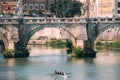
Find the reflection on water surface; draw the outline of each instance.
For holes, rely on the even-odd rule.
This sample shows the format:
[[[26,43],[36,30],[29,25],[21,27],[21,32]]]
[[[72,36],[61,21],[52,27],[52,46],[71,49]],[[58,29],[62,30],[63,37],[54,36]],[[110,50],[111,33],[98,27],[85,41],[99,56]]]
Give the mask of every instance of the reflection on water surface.
[[[30,53],[31,53],[29,58],[8,59],[4,59],[1,55],[0,58],[0,80],[120,80],[119,73],[120,75],[120,59],[119,52],[109,51],[98,51],[97,56],[96,58],[72,58],[67,55],[64,49],[52,49],[48,47],[34,46],[36,47],[30,46],[29,45]],[[59,71],[62,71],[66,73],[70,73],[68,78],[59,77],[49,75],[53,73],[55,69]]]

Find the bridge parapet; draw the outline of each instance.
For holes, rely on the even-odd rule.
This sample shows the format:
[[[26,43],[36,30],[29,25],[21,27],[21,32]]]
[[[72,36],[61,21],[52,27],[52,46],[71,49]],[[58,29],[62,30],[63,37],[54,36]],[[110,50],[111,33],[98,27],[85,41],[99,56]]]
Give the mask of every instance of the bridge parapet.
[[[66,24],[64,23],[68,24],[66,23],[70,24],[74,24],[79,23],[80,24],[81,23],[85,23],[86,24],[87,23],[87,19],[85,18],[80,17],[68,18],[60,18],[48,17],[50,18],[46,17],[21,17],[23,18],[16,17],[12,17],[8,18],[2,17],[4,18],[0,18],[0,24],[19,24],[19,20],[22,19],[24,24],[48,24],[46,23],[53,24]],[[120,18],[90,18],[88,19],[92,22],[90,23],[99,23],[97,22],[102,23],[116,23],[120,22]]]
[[[120,22],[120,18],[90,18],[91,23],[99,23],[97,22],[102,23],[116,23]]]
[[[86,23],[86,18],[53,18],[39,17],[27,17],[17,18],[19,17],[14,18],[10,17],[12,18],[0,18],[0,24],[19,24],[19,20],[21,20],[22,19],[24,24],[45,24],[49,23],[54,24],[59,24],[66,23],[67,25],[67,23],[71,24],[80,23]]]
[[[25,17],[24,19],[24,23],[27,24],[45,24],[49,23],[53,24],[66,23],[70,23],[68,24],[72,23],[70,24],[77,23],[86,23],[86,19],[84,18],[44,18],[46,17],[42,18],[40,17],[36,18],[34,17],[28,18],[30,17]]]
[[[19,20],[16,18],[17,19],[13,18],[0,18],[0,24],[19,24]]]

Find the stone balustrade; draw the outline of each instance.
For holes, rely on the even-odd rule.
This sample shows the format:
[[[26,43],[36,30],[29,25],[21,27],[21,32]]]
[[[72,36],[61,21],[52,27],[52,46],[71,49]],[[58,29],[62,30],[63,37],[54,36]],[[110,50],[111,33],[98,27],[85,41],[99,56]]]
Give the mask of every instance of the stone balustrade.
[[[71,24],[72,24],[75,23],[73,24],[80,23],[87,23],[87,19],[85,18],[80,17],[70,18],[61,18],[47,17],[23,17],[21,18],[17,17],[13,17],[7,18],[3,17],[1,18],[0,19],[0,24],[19,24],[19,20],[22,19],[24,24],[45,24],[49,23],[50,24],[66,24],[64,23],[68,24],[66,23]],[[91,21],[91,23],[99,23],[97,22],[104,23],[115,23],[120,22],[120,18],[89,18],[89,21]]]

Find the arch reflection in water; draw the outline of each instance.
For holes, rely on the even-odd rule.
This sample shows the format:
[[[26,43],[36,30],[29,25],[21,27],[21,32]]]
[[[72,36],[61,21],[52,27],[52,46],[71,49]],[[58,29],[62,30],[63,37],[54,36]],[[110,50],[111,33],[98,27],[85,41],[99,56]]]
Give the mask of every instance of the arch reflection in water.
[[[39,54],[35,56],[31,56],[28,58],[10,59],[5,59],[0,56],[0,80],[120,80],[119,73],[120,75],[120,57],[118,51],[117,53],[113,51],[112,54],[116,54],[113,56],[109,56],[109,53],[111,53],[111,51],[98,51],[97,56],[96,58],[73,58],[69,57],[62,51],[58,52],[56,51],[54,52],[54,49],[51,49],[52,52],[50,54],[46,53],[39,53],[38,51]],[[65,72],[67,73],[71,73],[69,77],[65,79],[61,78],[52,77],[46,74],[50,74],[53,73],[55,69],[59,71]],[[39,48],[37,49],[43,49],[41,48],[37,47]],[[31,49],[34,49],[32,46]],[[46,50],[47,52],[47,49]]]

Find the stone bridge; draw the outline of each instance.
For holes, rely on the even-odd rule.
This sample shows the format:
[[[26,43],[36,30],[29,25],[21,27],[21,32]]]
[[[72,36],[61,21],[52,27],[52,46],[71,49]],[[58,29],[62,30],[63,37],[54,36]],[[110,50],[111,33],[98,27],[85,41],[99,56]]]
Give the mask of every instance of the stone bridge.
[[[86,28],[87,38],[88,39],[84,40],[84,45],[83,50],[94,50],[94,43],[99,34],[108,29],[112,27],[120,27],[120,19],[118,18],[84,18],[80,17],[72,18],[54,18],[38,17],[13,17],[7,18],[3,17],[5,18],[0,18],[0,38],[3,42],[4,43],[5,49],[9,49],[16,50],[17,47],[22,47],[26,48],[29,40],[33,34],[42,29],[50,27],[59,28],[73,28],[79,25],[85,28]]]

